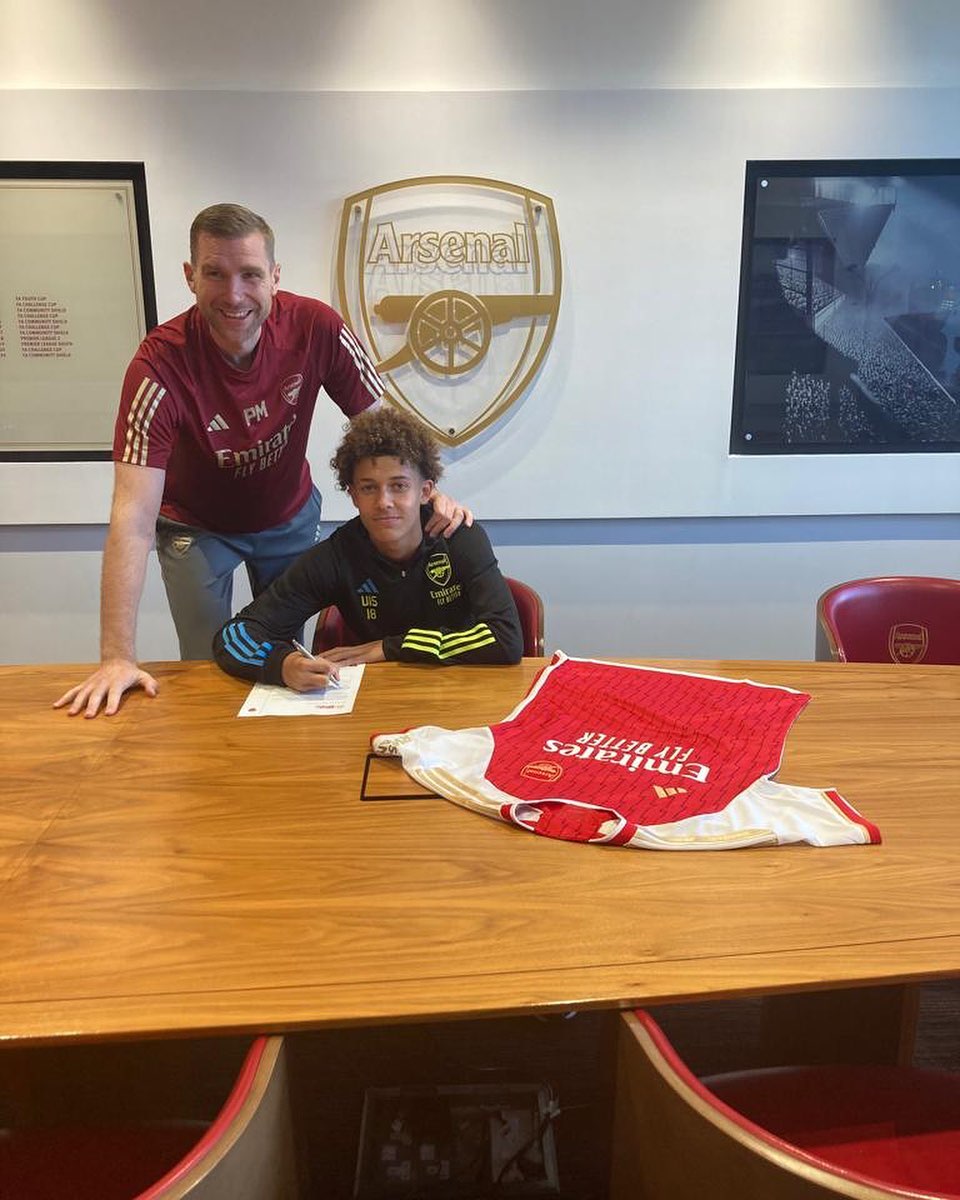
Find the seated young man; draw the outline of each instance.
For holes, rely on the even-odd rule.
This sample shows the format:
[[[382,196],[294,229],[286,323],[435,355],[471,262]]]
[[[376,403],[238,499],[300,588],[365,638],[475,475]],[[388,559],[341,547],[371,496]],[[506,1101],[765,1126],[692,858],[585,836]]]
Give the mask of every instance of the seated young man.
[[[481,525],[463,526],[448,539],[426,535],[423,528],[431,512],[427,503],[442,469],[436,442],[418,422],[388,406],[355,418],[330,462],[341,488],[348,492],[359,514],[297,560],[292,566],[218,632],[214,641],[214,658],[226,672],[248,680],[286,685],[295,691],[315,690],[337,676],[340,664],[394,660],[441,664],[516,663],[522,655],[522,637],[516,606]],[[328,605],[335,605],[361,644],[336,648],[312,660],[296,650],[292,640],[307,618]]]

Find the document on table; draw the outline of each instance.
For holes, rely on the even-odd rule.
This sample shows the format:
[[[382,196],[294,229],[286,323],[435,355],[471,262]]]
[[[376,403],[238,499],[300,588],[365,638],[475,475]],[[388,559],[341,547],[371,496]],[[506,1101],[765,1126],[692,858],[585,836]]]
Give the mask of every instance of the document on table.
[[[305,693],[298,693],[282,686],[255,684],[238,713],[238,717],[334,715],[352,712],[364,670],[364,664],[345,665],[340,668],[340,687],[329,687]]]

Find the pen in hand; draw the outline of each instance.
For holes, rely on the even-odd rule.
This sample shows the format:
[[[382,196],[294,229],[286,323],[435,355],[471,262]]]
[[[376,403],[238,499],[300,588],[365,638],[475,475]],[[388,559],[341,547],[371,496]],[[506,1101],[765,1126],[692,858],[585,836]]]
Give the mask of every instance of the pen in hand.
[[[297,639],[291,639],[293,646],[300,654],[308,659],[313,660],[316,656],[309,651]],[[333,688],[340,688],[341,684],[338,677],[332,674],[328,674],[328,681],[327,686]]]

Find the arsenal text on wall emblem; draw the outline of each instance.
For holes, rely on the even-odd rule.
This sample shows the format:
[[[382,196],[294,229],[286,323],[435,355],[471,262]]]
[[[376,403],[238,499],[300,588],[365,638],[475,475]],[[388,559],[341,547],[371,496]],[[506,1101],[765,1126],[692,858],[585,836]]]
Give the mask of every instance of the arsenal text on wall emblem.
[[[552,340],[558,314],[561,280],[559,244],[552,200],[538,192],[498,181],[462,176],[442,176],[404,180],[376,187],[347,198],[342,211],[338,258],[340,304],[344,318],[371,351],[393,403],[419,417],[446,445],[462,444],[502,415],[523,393],[542,361]]]

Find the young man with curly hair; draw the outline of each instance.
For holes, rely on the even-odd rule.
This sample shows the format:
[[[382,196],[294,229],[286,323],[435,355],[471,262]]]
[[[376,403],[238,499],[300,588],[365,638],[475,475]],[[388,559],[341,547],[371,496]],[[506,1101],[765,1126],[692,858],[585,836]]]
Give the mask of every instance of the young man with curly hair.
[[[359,515],[302,555],[284,574],[220,630],[214,641],[214,658],[226,672],[248,680],[286,685],[297,692],[320,688],[337,675],[340,664],[394,660],[437,664],[514,663],[522,656],[522,637],[516,607],[481,525],[462,526],[449,538],[427,534],[429,501],[442,470],[436,443],[417,421],[391,408],[383,407],[355,418],[331,461],[340,487],[350,495]],[[330,604],[335,605],[360,644],[334,648],[321,658],[308,658],[296,649],[292,639],[308,617]]]

